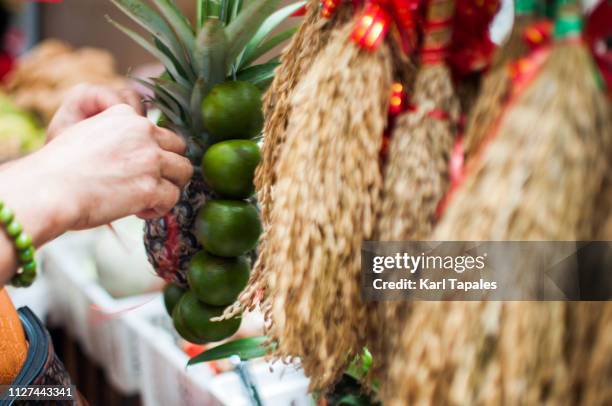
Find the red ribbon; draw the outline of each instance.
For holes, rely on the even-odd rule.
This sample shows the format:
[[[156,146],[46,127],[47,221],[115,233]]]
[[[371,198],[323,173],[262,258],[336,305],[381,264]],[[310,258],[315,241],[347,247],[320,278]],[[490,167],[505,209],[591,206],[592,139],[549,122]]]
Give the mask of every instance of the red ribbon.
[[[416,35],[415,28],[416,22],[414,16],[417,9],[419,0],[367,0],[362,12],[356,24],[351,37],[358,44],[365,49],[370,50],[375,50],[382,42],[392,27],[395,26],[400,35],[403,51],[408,53],[416,46]],[[342,0],[323,0],[321,12],[322,16],[329,19],[334,13]],[[362,2],[362,0],[352,0],[354,7],[358,7]]]
[[[321,16],[325,18],[330,18],[335,12],[338,6],[341,2],[343,0],[323,0],[321,4],[322,4],[321,12]]]

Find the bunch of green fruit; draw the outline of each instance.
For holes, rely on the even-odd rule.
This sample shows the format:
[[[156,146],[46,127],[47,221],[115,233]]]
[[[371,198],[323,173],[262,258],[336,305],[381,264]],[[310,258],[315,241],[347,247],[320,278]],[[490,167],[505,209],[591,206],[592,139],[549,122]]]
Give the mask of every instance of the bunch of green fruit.
[[[189,288],[176,303],[174,297],[177,287],[167,287],[166,292],[166,305],[173,318],[176,330],[188,341],[200,343],[220,340],[235,333],[240,323],[239,318],[212,323],[209,318],[220,316],[225,307],[233,303],[247,284],[251,265],[247,253],[255,248],[261,231],[261,225],[257,210],[254,205],[246,201],[254,192],[254,171],[260,160],[260,151],[257,143],[249,139],[259,134],[263,120],[261,109],[261,91],[250,83],[238,81],[228,81],[213,87],[202,103],[203,120],[212,140],[217,141],[207,149],[202,159],[202,174],[207,185],[217,198],[209,199],[199,210],[196,218],[194,233],[203,249],[193,256],[190,262],[187,277]]]
[[[253,194],[253,172],[260,158],[258,146],[252,139],[260,133],[262,125],[261,92],[270,82],[279,63],[277,57],[257,64],[269,51],[286,40],[295,32],[295,27],[276,33],[279,24],[304,5],[303,1],[276,10],[279,0],[195,0],[198,12],[195,26],[181,13],[173,0],[112,0],[120,9],[152,35],[152,42],[133,31],[111,20],[115,25],[159,60],[166,67],[164,76],[140,82],[152,91],[151,103],[162,112],[164,126],[183,136],[188,144],[187,155],[198,168],[189,184],[185,188],[177,205],[165,217],[146,221],[144,241],[148,257],[157,274],[169,283],[165,291],[166,304],[178,332],[188,341],[199,343],[221,340],[234,333],[241,323],[239,318],[217,322],[209,320],[220,315],[226,306],[234,301],[247,282],[251,264],[245,255],[254,249],[261,231],[261,226],[256,208],[246,200]]]

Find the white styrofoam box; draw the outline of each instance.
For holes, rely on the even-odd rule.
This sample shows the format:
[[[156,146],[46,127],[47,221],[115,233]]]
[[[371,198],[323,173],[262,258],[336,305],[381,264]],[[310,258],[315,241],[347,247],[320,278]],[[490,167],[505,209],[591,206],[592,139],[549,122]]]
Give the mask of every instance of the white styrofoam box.
[[[161,298],[145,308],[148,314],[144,312],[127,314],[126,320],[130,327],[140,333],[141,375],[141,389],[142,401],[145,406],[180,405],[211,405],[246,406],[250,405],[246,392],[237,374],[233,372],[227,372],[215,375],[206,363],[187,367],[188,357],[177,345],[177,336],[172,327],[171,320],[164,310]],[[265,406],[308,406],[313,403],[307,392],[308,380],[300,370],[284,365],[277,365],[271,370],[268,364],[262,360],[255,360],[248,363],[249,371]]]
[[[139,361],[136,343],[138,339],[122,320],[128,312],[134,312],[160,294],[151,294],[115,299],[97,284],[91,268],[95,266],[91,257],[91,251],[86,242],[73,234],[57,240],[44,249],[44,267],[50,291],[51,305],[49,317],[51,323],[64,326],[78,341],[87,355],[98,362],[104,369],[109,379],[117,389],[125,394],[137,393],[139,386]]]

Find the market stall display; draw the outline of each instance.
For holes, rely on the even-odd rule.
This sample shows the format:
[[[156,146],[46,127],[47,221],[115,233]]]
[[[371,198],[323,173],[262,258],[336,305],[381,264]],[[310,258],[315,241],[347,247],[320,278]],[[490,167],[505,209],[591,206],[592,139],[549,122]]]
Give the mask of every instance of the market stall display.
[[[319,23],[306,19],[306,24],[331,24],[332,34],[312,62],[306,54],[307,66],[297,79],[277,76],[270,89],[290,89],[287,102],[271,103],[264,128],[264,150],[256,184],[264,206],[264,231],[256,273],[240,298],[243,307],[252,308],[259,303],[268,313],[268,333],[276,345],[274,352],[279,357],[295,356],[311,378],[312,389],[329,390],[365,344],[387,349],[381,354],[373,353],[375,377],[381,378],[378,394],[385,404],[477,402],[547,399],[555,403],[576,395],[576,402],[588,404],[588,398],[572,392],[576,384],[597,387],[603,381],[580,378],[564,372],[575,355],[567,355],[561,343],[569,338],[572,330],[586,328],[580,321],[565,316],[584,311],[573,304],[408,303],[386,324],[359,298],[359,245],[378,227],[383,240],[566,240],[594,239],[602,221],[593,208],[608,204],[606,180],[610,169],[610,105],[591,57],[581,40],[582,15],[574,2],[560,2],[556,10],[554,39],[550,40],[550,23],[534,22],[534,13],[545,8],[543,4],[517,2],[518,22],[508,43],[497,52],[492,69],[479,95],[473,115],[462,120],[454,94],[461,72],[443,73],[445,61],[457,69],[456,61],[444,52],[455,50],[451,42],[452,2],[367,2],[363,8],[330,0],[310,13],[320,13]],[[410,27],[417,32],[419,43],[404,55],[420,68],[415,80],[395,72]],[[324,19],[345,7],[356,13],[353,21],[339,27]],[[522,360],[546,358],[520,367],[509,362],[510,343],[521,342]],[[393,120],[393,104],[402,104],[398,89],[408,89],[408,100],[399,116]],[[585,325],[600,325],[606,319],[604,306]],[[467,156],[457,129],[467,121]],[[284,60],[279,70],[295,71],[296,59]],[[407,10],[413,10],[416,24],[406,24]],[[581,354],[595,364],[602,353]],[[519,387],[512,385],[529,374],[533,379]],[[469,101],[461,100],[465,115],[472,111]],[[547,375],[547,365],[557,365],[558,371]],[[364,325],[372,323],[370,334],[364,335]],[[233,305],[225,314],[232,315],[240,305]],[[438,68],[435,78],[421,79]],[[384,211],[396,206],[398,210],[390,215]],[[502,390],[492,389],[501,378]],[[386,328],[396,323],[397,334]],[[381,147],[386,160],[378,160]],[[276,113],[285,120],[277,124]],[[392,134],[386,147],[385,134]]]
[[[133,78],[145,90],[151,121],[182,136],[195,173],[167,215],[146,221],[128,218],[93,231],[66,235],[42,250],[41,266],[50,290],[50,324],[65,327],[124,395],[140,395],[144,404],[308,405],[313,401],[322,406],[436,404],[612,404],[611,305],[606,302],[506,302],[450,290],[425,299],[406,291],[402,301],[370,299],[364,291],[364,254],[370,242],[594,241],[612,239],[612,124],[609,1],[604,0],[588,15],[576,0],[515,0],[515,21],[508,37],[497,48],[490,36],[491,23],[502,6],[501,0],[315,0],[282,3],[278,0],[196,0],[196,21],[187,17],[173,0],[110,0],[146,33],[146,37],[109,17],[109,22],[154,57],[162,68],[149,78]],[[116,74],[113,58],[102,50],[76,49],[50,39],[22,58],[6,83],[7,97],[0,96],[0,161],[29,152],[42,143],[42,133],[31,113],[48,122],[68,87],[76,82],[105,83],[121,89],[128,82]],[[533,275],[508,276],[519,290],[536,291],[536,276],[547,272],[535,256],[525,255],[520,264],[535,264]],[[605,273],[612,262],[611,249],[594,265],[583,258],[590,273]],[[297,28],[286,21],[303,15]],[[280,56],[273,51],[286,44]]]

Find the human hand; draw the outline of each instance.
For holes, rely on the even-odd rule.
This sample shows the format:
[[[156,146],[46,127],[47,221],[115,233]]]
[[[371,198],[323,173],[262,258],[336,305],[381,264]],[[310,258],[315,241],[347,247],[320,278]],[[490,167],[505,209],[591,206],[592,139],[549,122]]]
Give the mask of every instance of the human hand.
[[[179,198],[180,190],[192,176],[193,169],[189,160],[181,155],[185,150],[185,143],[180,137],[169,131],[156,126],[137,114],[132,107],[125,105],[116,105],[97,115],[68,128],[39,151],[20,160],[0,171],[0,194],[9,207],[14,208],[25,229],[40,243],[47,241],[68,230],[89,228],[105,224],[124,216],[140,213],[144,218],[161,216],[173,207]]]
[[[94,116],[102,112],[115,105],[124,103],[133,107],[138,114],[142,114],[143,110],[142,105],[137,94],[127,89],[119,91],[107,86],[99,85],[82,84],[76,86],[69,91],[64,101],[54,116],[47,129],[47,142],[51,141],[55,137],[64,130],[81,121]]]

